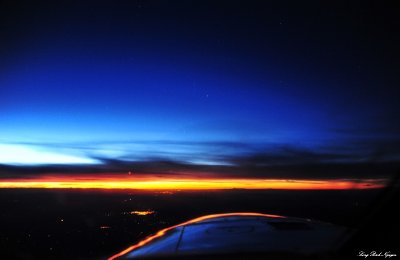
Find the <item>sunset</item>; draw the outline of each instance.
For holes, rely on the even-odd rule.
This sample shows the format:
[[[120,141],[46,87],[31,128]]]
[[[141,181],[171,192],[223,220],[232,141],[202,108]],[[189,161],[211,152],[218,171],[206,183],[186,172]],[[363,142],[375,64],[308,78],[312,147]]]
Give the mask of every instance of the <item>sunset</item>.
[[[86,176],[70,178],[66,177],[62,178],[47,177],[43,177],[37,180],[32,180],[28,179],[10,180],[0,182],[0,188],[35,188],[58,189],[108,189],[155,190],[168,190],[172,191],[177,190],[214,190],[237,189],[268,189],[291,190],[336,190],[359,189],[373,189],[382,188],[386,185],[384,180],[371,180],[367,179],[359,180],[301,180],[291,179],[285,180],[263,179],[181,179],[156,178],[115,178],[104,178],[93,180],[87,180]]]
[[[393,211],[398,203],[400,174],[400,61],[398,10],[392,3],[366,0],[343,1],[193,0],[125,0],[45,1],[5,0],[0,5],[0,209],[0,258],[22,260],[135,259],[139,256],[174,258],[181,254],[198,259],[268,259],[272,256],[295,258],[309,257],[328,258],[355,256],[361,251],[396,254],[391,238],[399,233],[396,225],[400,216]]]

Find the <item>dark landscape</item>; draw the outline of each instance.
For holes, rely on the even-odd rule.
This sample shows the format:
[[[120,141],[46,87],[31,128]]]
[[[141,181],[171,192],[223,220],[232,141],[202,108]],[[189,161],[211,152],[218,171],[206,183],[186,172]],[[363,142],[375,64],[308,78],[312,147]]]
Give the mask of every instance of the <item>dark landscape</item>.
[[[356,225],[370,209],[370,203],[375,201],[382,190],[378,189],[362,190],[338,190],[334,191],[324,190],[291,191],[283,190],[241,190],[194,192],[187,191],[167,192],[77,190],[16,189],[0,189],[0,205],[3,210],[0,214],[0,246],[3,255],[13,259],[103,259],[129,246],[160,229],[203,215],[228,212],[258,212],[314,219],[351,227]],[[150,215],[134,215],[132,211],[151,211]]]

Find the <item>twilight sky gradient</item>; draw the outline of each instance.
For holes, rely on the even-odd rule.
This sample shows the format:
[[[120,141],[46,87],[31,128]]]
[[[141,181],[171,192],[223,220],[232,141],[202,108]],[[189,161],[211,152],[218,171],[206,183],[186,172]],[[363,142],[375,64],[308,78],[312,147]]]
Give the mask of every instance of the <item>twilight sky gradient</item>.
[[[358,1],[324,4],[320,2],[272,1],[58,1],[41,2],[7,1],[1,5],[0,54],[0,178],[13,178],[25,171],[35,175],[54,164],[66,171],[60,166],[69,165],[90,172],[116,171],[129,165],[157,167],[163,162],[162,173],[188,167],[198,174],[201,167],[215,167],[212,171],[229,168],[229,176],[263,176],[263,171],[256,167],[282,167],[274,177],[286,178],[286,172],[313,172],[306,178],[337,176],[327,171],[343,164],[355,166],[370,163],[394,164],[400,160],[400,80],[399,51],[397,38],[399,23],[394,6],[374,1]],[[322,164],[324,170],[316,174],[312,169]],[[343,175],[350,178],[353,167]]]

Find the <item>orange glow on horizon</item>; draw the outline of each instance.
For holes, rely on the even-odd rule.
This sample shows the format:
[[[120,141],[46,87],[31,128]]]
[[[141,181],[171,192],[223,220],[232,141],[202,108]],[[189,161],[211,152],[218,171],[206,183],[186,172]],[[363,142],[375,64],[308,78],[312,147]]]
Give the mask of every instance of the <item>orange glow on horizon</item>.
[[[240,212],[238,213],[233,213],[213,214],[204,216],[193,219],[183,223],[179,224],[163,229],[159,231],[154,235],[148,237],[134,245],[129,247],[121,252],[108,258],[108,260],[113,260],[133,250],[143,246],[149,243],[155,239],[160,237],[162,236],[168,231],[175,228],[186,225],[195,223],[209,219],[220,217],[239,216],[259,216],[273,218],[286,218],[286,217],[278,215],[267,214],[248,212]]]
[[[330,180],[315,180],[293,179],[246,179],[242,178],[238,179],[230,178],[182,178],[182,179],[167,177],[155,177],[143,176],[127,177],[123,175],[117,176],[89,176],[81,175],[79,176],[43,176],[33,179],[12,179],[0,181],[0,188],[35,188],[58,189],[96,189],[119,190],[127,189],[136,190],[157,190],[161,191],[176,190],[217,190],[240,189],[274,189],[297,190],[335,190],[358,189],[384,188],[385,182],[379,179],[345,180],[338,179]]]

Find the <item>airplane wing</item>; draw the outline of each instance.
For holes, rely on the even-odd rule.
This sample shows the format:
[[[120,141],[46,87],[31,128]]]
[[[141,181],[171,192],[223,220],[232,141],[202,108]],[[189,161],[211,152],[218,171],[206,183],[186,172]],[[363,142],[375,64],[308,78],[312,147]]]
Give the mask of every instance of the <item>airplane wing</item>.
[[[229,253],[286,252],[304,254],[315,254],[329,251],[343,239],[345,228],[322,222],[305,219],[258,213],[224,213],[204,216],[164,229],[117,254],[108,259],[131,259],[155,257],[164,257],[210,255],[215,255]]]

